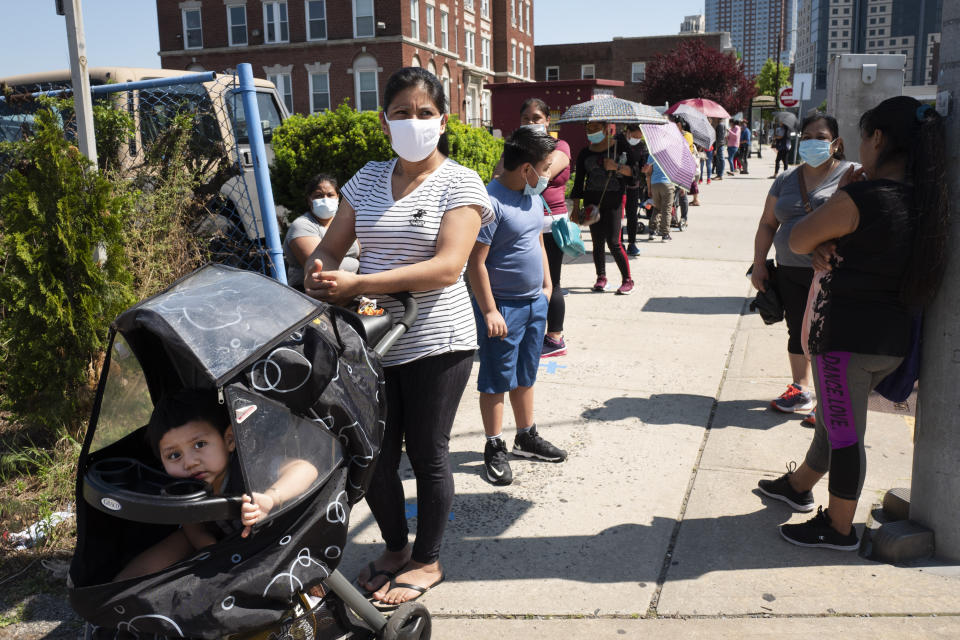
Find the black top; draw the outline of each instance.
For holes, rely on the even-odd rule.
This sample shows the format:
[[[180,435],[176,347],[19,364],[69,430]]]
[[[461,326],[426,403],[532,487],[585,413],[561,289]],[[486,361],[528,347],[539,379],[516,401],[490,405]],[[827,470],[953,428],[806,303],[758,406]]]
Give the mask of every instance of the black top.
[[[619,148],[625,150],[628,155],[628,162],[631,167],[639,167],[641,168],[647,164],[649,153],[644,139],[632,147],[627,140],[626,135],[619,133],[616,137]],[[640,171],[635,171],[633,177],[627,179],[627,189],[637,189],[641,182],[641,177],[645,179],[643,175]]]
[[[832,270],[820,278],[812,310],[809,341],[810,353],[817,354],[836,351],[895,356],[905,356],[910,349],[911,313],[900,297],[901,284],[908,265],[915,228],[915,219],[911,212],[913,192],[909,185],[889,180],[875,180],[854,183],[842,188],[858,206],[859,224],[853,232],[838,239],[837,253]]]
[[[571,196],[574,200],[582,199],[585,205],[598,204],[602,209],[620,208],[625,187],[635,179],[616,172],[604,170],[604,158],[610,158],[619,163],[622,154],[626,154],[626,165],[630,166],[634,176],[638,175],[640,167],[631,160],[630,146],[618,135],[607,150],[599,152],[591,151],[589,147],[585,147],[579,152],[576,163],[575,181]]]

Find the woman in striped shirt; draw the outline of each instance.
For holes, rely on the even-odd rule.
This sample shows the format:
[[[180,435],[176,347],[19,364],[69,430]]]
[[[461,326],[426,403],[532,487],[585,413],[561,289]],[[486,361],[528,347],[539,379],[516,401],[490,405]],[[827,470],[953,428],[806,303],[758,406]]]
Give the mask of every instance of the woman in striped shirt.
[[[381,453],[366,497],[386,544],[386,550],[361,573],[357,582],[372,594],[376,604],[386,609],[416,598],[444,579],[438,553],[455,491],[449,459],[449,438],[457,408],[470,374],[476,342],[475,321],[462,273],[481,226],[492,219],[493,213],[485,187],[477,173],[447,158],[446,101],[441,82],[424,69],[409,67],[397,71],[386,83],[380,125],[399,157],[385,162],[368,162],[343,188],[339,211],[315,253],[304,282],[306,293],[324,301],[346,302],[358,295],[376,296],[410,290],[419,304],[419,319],[384,358],[388,412]],[[410,547],[402,486],[398,471],[403,441],[417,481],[417,533],[414,545]],[[338,264],[355,239],[363,246],[358,274],[324,270],[323,264]],[[382,304],[398,318],[402,305],[385,298]]]

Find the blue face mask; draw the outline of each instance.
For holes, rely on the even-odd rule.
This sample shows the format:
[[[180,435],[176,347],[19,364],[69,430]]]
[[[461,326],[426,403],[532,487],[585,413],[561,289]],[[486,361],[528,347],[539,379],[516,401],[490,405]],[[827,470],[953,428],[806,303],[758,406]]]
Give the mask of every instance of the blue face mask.
[[[540,195],[545,190],[548,185],[549,177],[537,174],[538,176],[538,181],[536,186],[530,186],[528,182],[524,188],[524,195],[534,196],[535,197]]]
[[[603,130],[593,133],[588,133],[587,137],[590,142],[594,144],[599,143],[604,140],[605,136],[605,132]]]
[[[817,139],[809,139],[807,140],[802,140],[799,145],[799,154],[802,160],[811,167],[818,167],[830,159],[832,155],[831,147],[832,141],[821,140]]]

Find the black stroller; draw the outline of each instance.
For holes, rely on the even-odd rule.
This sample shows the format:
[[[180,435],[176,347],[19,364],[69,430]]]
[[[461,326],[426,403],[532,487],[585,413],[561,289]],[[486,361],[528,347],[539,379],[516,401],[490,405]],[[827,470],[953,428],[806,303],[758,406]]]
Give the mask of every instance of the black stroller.
[[[91,638],[362,638],[428,640],[431,632],[430,614],[421,603],[406,603],[387,620],[336,570],[344,549],[351,507],[363,496],[379,452],[386,412],[380,356],[414,323],[417,311],[413,297],[403,296],[405,316],[395,325],[389,315],[366,318],[316,301],[262,275],[209,264],[121,314],[111,326],[110,345],[79,462],[76,487],[77,543],[69,574],[70,604],[88,623],[86,635]],[[275,479],[280,464],[289,459],[308,461],[318,472],[308,490],[271,511],[246,539],[238,531],[157,573],[129,580],[111,581],[133,557],[175,531],[180,524],[239,520],[239,495],[215,495],[204,481],[169,477],[153,454],[144,434],[155,400],[182,387],[216,390],[232,424],[244,493],[263,492]],[[307,593],[319,585],[324,589],[318,601]]]

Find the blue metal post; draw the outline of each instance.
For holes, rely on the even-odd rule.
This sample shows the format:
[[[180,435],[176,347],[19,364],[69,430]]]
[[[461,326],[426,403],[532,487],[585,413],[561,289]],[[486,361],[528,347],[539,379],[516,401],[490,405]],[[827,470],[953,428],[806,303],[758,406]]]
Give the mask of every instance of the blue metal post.
[[[254,84],[251,63],[239,63],[237,69],[239,89],[243,102],[258,198],[267,250],[270,261],[270,276],[287,285],[285,269],[269,173]]]

